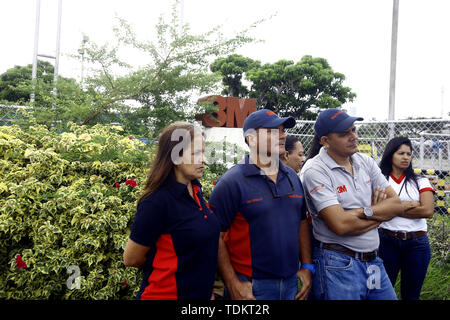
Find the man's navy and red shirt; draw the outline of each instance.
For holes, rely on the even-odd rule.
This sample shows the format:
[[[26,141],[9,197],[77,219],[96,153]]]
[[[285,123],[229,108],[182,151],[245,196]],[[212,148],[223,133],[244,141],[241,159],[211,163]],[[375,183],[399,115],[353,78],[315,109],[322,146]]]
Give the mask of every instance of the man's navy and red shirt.
[[[202,195],[200,183],[196,180],[192,181],[195,200],[189,195],[187,186],[176,181],[173,177],[169,177],[163,186],[139,203],[131,231],[130,239],[139,244],[150,247],[143,270],[144,276],[137,299],[167,300],[178,299],[211,299],[217,266],[218,244],[220,231],[218,219],[208,207]]]
[[[233,268],[237,272],[256,279],[275,278],[286,278],[291,276],[299,270],[299,230],[301,220],[306,218],[305,200],[302,185],[295,171],[279,162],[279,169],[276,184],[269,178],[255,165],[250,162],[247,154],[242,161],[227,171],[218,181],[211,195],[209,203],[221,224],[221,231],[225,233],[225,241]]]

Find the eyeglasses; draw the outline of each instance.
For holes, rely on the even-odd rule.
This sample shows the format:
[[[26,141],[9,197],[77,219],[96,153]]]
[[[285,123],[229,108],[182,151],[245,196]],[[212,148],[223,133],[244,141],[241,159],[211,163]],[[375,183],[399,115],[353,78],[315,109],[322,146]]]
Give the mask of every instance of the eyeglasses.
[[[287,178],[289,182],[291,189],[292,190],[288,193],[280,195],[275,193],[273,189],[270,185],[269,179],[266,175],[264,178],[265,182],[266,180],[267,185],[270,190],[272,195],[275,199],[284,197],[289,196],[293,194],[295,190],[294,186],[290,178],[287,174],[280,170]]]

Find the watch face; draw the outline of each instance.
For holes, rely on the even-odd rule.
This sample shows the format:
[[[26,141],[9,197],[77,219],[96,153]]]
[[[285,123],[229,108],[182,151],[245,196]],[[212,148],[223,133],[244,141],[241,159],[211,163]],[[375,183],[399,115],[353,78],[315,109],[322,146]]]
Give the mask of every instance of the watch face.
[[[369,217],[373,215],[373,212],[371,208],[367,207],[365,208],[364,209],[364,214]]]

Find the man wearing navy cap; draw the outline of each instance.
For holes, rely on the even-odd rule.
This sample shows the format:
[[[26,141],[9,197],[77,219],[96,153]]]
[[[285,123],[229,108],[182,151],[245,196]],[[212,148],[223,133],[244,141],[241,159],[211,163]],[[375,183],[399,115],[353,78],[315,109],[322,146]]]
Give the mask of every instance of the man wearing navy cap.
[[[358,117],[352,117],[340,109],[333,108],[321,112],[316,121],[314,128],[322,146],[318,154],[307,162],[309,163],[303,174],[303,183],[309,210],[313,219],[313,233],[317,242],[312,255],[317,273],[313,276],[312,295],[315,299],[358,300],[393,300],[398,299],[390,282],[378,253],[379,239],[377,228],[381,221],[386,221],[403,212],[400,200],[381,172],[375,161],[366,155],[358,152],[358,137],[354,122],[364,120]]]
[[[221,236],[219,240],[219,249],[218,266],[226,287],[224,296],[236,299],[290,300],[307,298],[311,284],[311,278],[314,268],[312,264],[309,231],[305,215],[305,203],[302,185],[294,170],[282,164],[278,155],[283,152],[286,137],[285,128],[292,128],[295,124],[294,117],[280,118],[272,111],[265,109],[250,114],[244,122],[244,137],[251,151],[241,162],[230,169],[219,179],[211,195],[209,203],[221,223]],[[298,277],[303,284],[298,292]]]

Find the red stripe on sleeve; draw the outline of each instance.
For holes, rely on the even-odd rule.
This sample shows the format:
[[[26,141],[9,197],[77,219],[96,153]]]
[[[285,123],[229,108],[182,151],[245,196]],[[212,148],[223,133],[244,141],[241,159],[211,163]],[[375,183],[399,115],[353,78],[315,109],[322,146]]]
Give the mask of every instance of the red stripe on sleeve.
[[[156,253],[153,262],[153,270],[148,279],[149,285],[146,287],[141,296],[141,300],[177,300],[177,287],[175,275],[177,268],[178,259],[173,245],[173,241],[170,234],[162,234],[156,243]]]
[[[229,253],[230,260],[233,267],[236,271],[249,277],[252,277],[251,251],[250,240],[249,227],[248,223],[239,211],[234,220],[226,234],[224,240],[227,246]]]
[[[421,193],[427,191],[433,191],[431,192],[436,193],[436,190],[430,187],[425,188],[421,189],[420,188],[419,193]]]

